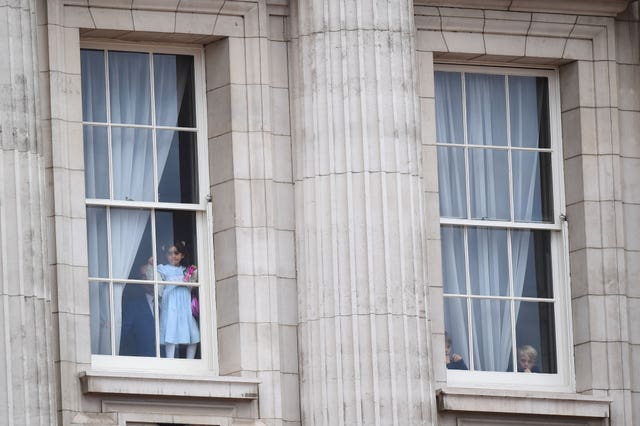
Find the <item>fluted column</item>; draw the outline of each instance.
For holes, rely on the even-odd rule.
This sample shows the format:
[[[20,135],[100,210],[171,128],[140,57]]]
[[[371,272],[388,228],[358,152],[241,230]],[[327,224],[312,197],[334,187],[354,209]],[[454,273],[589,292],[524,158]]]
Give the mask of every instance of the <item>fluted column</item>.
[[[428,328],[425,309],[426,291],[423,268],[424,236],[420,162],[420,141],[414,38],[413,8],[411,0],[302,0],[292,2],[293,29],[291,51],[292,66],[297,257],[299,304],[299,340],[302,416],[304,425],[430,425],[432,394],[429,383]]]
[[[0,65],[0,345],[0,423],[10,425],[55,425],[56,417],[52,388],[55,382],[52,359],[50,291],[45,273],[46,255],[44,240],[44,164],[42,147],[38,140],[37,85],[38,77],[35,6],[30,0],[2,2],[0,6],[0,50],[2,54]]]

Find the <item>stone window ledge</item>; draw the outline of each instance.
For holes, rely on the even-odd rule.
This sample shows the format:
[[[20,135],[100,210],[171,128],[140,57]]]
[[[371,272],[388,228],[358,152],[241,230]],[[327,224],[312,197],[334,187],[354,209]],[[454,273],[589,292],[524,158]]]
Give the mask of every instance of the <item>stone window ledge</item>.
[[[521,414],[593,418],[608,418],[611,399],[604,397],[598,397],[569,393],[562,393],[527,391],[507,391],[459,388],[443,388],[436,392],[438,411],[450,411],[484,413]]]
[[[247,400],[254,400],[258,398],[258,388],[259,380],[236,377],[207,375],[206,373],[195,375],[114,371],[105,371],[87,370],[79,374],[79,379],[81,383],[83,393],[87,394],[136,395],[170,397],[178,397]]]

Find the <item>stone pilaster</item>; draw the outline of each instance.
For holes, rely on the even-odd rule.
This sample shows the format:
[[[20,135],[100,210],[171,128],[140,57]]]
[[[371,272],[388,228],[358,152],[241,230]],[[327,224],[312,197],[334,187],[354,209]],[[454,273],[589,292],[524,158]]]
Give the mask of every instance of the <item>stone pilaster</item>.
[[[614,176],[618,169],[617,177],[620,190],[616,193],[618,202],[616,211],[620,229],[617,248],[618,272],[615,280],[608,277],[606,289],[611,293],[620,293],[620,327],[622,335],[620,357],[622,381],[610,383],[610,395],[616,396],[612,409],[617,408],[620,413],[619,417],[627,424],[637,424],[640,420],[640,375],[636,372],[640,362],[640,287],[640,224],[640,152],[640,73],[640,1],[632,0],[625,11],[618,16],[615,22],[617,58],[616,68],[618,104],[617,112],[619,131],[619,154],[614,165]]]
[[[54,376],[52,359],[51,317],[51,300],[49,284],[46,274],[46,258],[44,220],[45,203],[43,147],[38,136],[38,115],[37,98],[38,65],[36,42],[36,16],[34,3],[28,0],[0,2],[0,50],[4,53],[0,64],[0,340],[2,349],[0,353],[0,382],[3,388],[0,393],[0,422],[9,425],[48,425],[57,423],[53,393]]]
[[[426,312],[426,285],[424,277],[424,232],[420,156],[413,8],[411,1],[300,0],[292,3],[292,103],[299,308],[299,340],[302,422],[306,425],[343,425],[370,424],[399,425],[430,424],[432,413],[428,349],[429,333]]]

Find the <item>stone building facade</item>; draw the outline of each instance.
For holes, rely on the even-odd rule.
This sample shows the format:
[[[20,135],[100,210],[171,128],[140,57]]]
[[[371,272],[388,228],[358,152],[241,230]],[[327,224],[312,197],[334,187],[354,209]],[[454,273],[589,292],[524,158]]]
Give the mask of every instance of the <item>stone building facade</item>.
[[[0,255],[2,332],[0,418],[8,425],[370,425],[632,425],[640,423],[640,8],[639,0],[340,0],[0,0],[0,44],[6,54],[0,64]],[[103,238],[92,234],[95,209],[152,212],[154,236],[159,212],[195,217],[199,265],[200,341],[195,359],[166,359],[167,348],[155,321],[154,357],[132,357],[118,353],[124,319],[123,283],[150,286],[148,311],[162,322],[161,279],[116,275],[116,258],[116,217],[111,215]],[[117,62],[88,71],[85,50],[112,61],[111,52],[145,52],[150,60],[151,125],[135,123],[131,128],[149,130],[153,173],[173,157],[159,155],[162,130],[196,134],[191,166],[197,170],[193,202],[164,204],[158,189],[153,187],[151,201],[90,195],[88,179],[105,177],[110,193],[117,193],[116,132],[115,104],[104,99],[106,119],[87,118],[89,87],[95,80],[109,98],[136,77],[124,68],[122,82],[109,74]],[[445,130],[462,128],[462,189],[472,193],[472,151],[488,156],[487,142],[474,145],[473,110],[488,114],[472,95],[474,75],[492,76],[506,84],[507,137],[503,157],[508,160],[509,219],[491,225],[492,214],[449,218],[443,206],[448,189]],[[164,55],[192,56],[194,125],[162,126],[159,67]],[[546,173],[540,163],[537,182],[552,196],[549,219],[518,221],[514,158],[528,151],[551,161]],[[532,262],[549,273],[548,290],[531,297],[517,290],[516,233],[539,232],[554,240]],[[497,294],[471,291],[476,275],[496,275],[470,251],[474,231],[506,228],[505,257],[497,247],[487,261],[505,265],[509,292]],[[519,76],[544,83],[538,93],[538,121],[552,142],[526,150],[517,144],[514,129],[525,126],[529,117],[515,118],[529,99],[515,94]],[[550,307],[546,320],[536,317],[540,374],[518,373],[522,326],[518,314],[526,303]],[[452,293],[449,238],[451,229],[463,236],[461,262],[467,293]],[[487,367],[481,346],[498,326],[506,326],[502,366]],[[106,154],[88,154],[88,128],[108,129]],[[511,306],[493,328],[495,317],[475,318],[476,301]],[[452,339],[470,372],[446,369],[445,344]],[[94,240],[107,246],[110,273],[94,274]],[[457,77],[466,96],[446,104],[442,77]],[[451,305],[459,302],[469,316],[454,330]],[[463,119],[441,124],[459,100]],[[96,349],[99,326],[105,326],[107,350]],[[467,213],[476,204],[487,192],[466,196]],[[120,92],[137,102],[136,86]],[[95,172],[101,160],[108,161],[104,173]],[[129,156],[132,171],[144,167]]]

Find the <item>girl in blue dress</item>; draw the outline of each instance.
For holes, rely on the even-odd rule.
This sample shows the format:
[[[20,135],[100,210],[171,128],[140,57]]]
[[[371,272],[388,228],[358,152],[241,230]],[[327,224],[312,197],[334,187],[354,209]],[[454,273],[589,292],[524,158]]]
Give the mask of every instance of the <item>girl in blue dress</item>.
[[[182,344],[187,345],[186,358],[195,358],[197,343],[201,341],[198,325],[192,313],[191,302],[191,287],[180,285],[166,285],[161,292],[162,296],[160,304],[160,344],[165,345],[165,354],[167,358],[174,358],[176,345]],[[162,281],[188,281],[193,270],[187,266],[187,256],[186,243],[182,242],[177,242],[166,250],[167,264],[158,264],[157,271]]]

